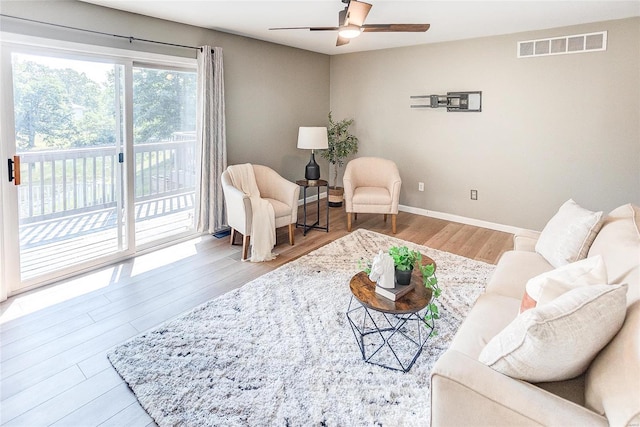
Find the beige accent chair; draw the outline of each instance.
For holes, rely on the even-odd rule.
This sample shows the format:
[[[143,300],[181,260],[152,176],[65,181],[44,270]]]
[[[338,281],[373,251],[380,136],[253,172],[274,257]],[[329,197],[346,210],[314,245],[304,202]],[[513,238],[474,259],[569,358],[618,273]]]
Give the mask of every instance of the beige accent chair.
[[[294,226],[297,221],[298,203],[300,187],[282,177],[276,171],[266,166],[252,164],[258,189],[262,198],[268,200],[274,208],[276,228],[289,226],[289,244],[294,246]],[[227,221],[231,229],[231,245],[235,244],[235,236],[237,232],[243,235],[242,260],[247,259],[252,225],[252,209],[249,197],[233,185],[230,173],[226,170],[221,175],[222,186],[227,210]]]
[[[347,228],[350,233],[352,226],[352,213],[357,221],[357,213],[372,213],[383,214],[385,223],[389,214],[392,218],[392,232],[396,234],[396,219],[398,210],[401,180],[397,166],[393,161],[385,159],[372,157],[363,157],[349,161],[346,167],[343,179],[345,201],[347,216]]]

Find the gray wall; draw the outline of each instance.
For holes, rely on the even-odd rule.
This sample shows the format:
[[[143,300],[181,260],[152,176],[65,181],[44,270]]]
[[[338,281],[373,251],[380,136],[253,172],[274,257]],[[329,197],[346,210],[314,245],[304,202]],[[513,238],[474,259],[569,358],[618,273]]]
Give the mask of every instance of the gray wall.
[[[298,126],[324,126],[329,108],[337,119],[348,117],[356,119],[352,130],[360,139],[359,156],[372,155],[390,158],[398,162],[404,182],[400,203],[408,206],[520,227],[541,229],[560,204],[571,197],[587,208],[607,211],[629,201],[640,204],[640,22],[639,18],[520,34],[329,57],[323,55],[205,29],[109,9],[74,1],[1,1],[2,13],[107,32],[196,46],[208,44],[224,48],[229,163],[251,162],[269,165],[289,179],[300,179],[310,154],[295,147]],[[603,30],[610,32],[607,52],[522,59],[516,59],[516,41]],[[129,42],[102,36],[1,19],[2,30],[106,46],[193,57],[193,51]],[[409,95],[444,93],[458,90],[483,90],[483,113],[466,113],[410,109]],[[479,190],[479,201],[469,201],[469,189]],[[329,176],[326,162],[318,156],[323,176]],[[417,182],[425,181],[425,192],[417,192]]]
[[[511,35],[335,56],[331,56],[331,109],[336,118],[355,118],[352,130],[360,139],[359,156],[372,155],[393,159],[399,166],[403,182],[400,202],[404,205],[507,225],[540,230],[565,200],[572,198],[588,209],[608,211],[624,203],[640,203],[640,18],[621,20]],[[516,41],[599,31],[608,30],[608,49],[602,52],[516,59]],[[483,90],[483,111],[479,113],[454,113],[439,109],[410,109],[410,95],[437,94],[466,90]],[[478,189],[479,201],[470,201],[470,189]],[[418,181],[425,182],[425,192],[418,192]]]
[[[290,180],[301,179],[310,153],[296,148],[298,126],[324,126],[329,109],[329,56],[201,28],[119,11],[74,1],[2,1],[0,11],[5,14],[110,33],[192,46],[209,45],[222,47],[224,51],[228,157],[229,164],[248,162],[269,165]],[[158,53],[195,57],[195,50],[171,48],[140,42],[129,43],[112,37],[90,34],[2,18],[0,22],[1,30],[49,38]],[[327,164],[323,163],[323,174],[327,173]]]

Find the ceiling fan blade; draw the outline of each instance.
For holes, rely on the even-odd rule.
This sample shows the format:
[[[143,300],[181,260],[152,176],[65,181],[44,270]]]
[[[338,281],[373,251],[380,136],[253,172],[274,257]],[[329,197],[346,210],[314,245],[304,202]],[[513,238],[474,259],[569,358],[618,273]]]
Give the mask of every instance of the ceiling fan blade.
[[[312,31],[336,31],[340,28],[336,27],[279,27],[277,28],[269,28],[269,30],[289,30],[306,29]]]
[[[339,27],[309,27],[310,31],[335,31],[339,30]]]
[[[426,32],[430,28],[430,24],[371,24],[369,25],[363,25],[362,28],[364,32]]]
[[[337,38],[336,46],[340,46],[348,44],[350,41],[350,39],[339,36]]]
[[[341,26],[342,26],[346,25],[347,19],[347,8],[349,7],[345,7],[343,10],[339,11],[338,25]]]
[[[372,6],[371,4],[355,0],[351,0],[348,6],[346,16],[344,22],[341,22],[342,25],[351,25],[362,26]]]

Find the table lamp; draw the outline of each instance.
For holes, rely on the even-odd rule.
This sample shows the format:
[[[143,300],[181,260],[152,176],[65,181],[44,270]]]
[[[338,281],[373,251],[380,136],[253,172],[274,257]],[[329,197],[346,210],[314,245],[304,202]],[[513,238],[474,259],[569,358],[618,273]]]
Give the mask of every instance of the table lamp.
[[[328,149],[328,144],[327,127],[300,127],[299,130],[298,137],[297,148],[302,149],[311,149],[311,158],[305,169],[305,179],[309,181],[317,181],[320,177],[320,170],[319,165],[315,162],[314,151],[317,149]]]

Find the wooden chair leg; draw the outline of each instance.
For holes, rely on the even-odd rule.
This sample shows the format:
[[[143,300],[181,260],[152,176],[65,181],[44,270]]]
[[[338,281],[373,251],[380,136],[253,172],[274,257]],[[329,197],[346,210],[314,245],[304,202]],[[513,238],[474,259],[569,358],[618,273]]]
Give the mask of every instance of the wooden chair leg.
[[[347,231],[350,232],[351,232],[352,226],[352,220],[351,213],[347,213]]]
[[[250,241],[250,236],[245,236],[247,235],[243,236],[243,241],[242,256],[242,260],[246,260],[248,256],[248,253]]]
[[[397,224],[396,219],[397,215],[396,214],[392,214],[392,233],[395,234],[396,234],[397,228]]]
[[[354,220],[357,220],[358,216],[358,214],[356,213],[354,213]]]
[[[383,214],[383,221],[386,222],[387,220],[387,214]]]
[[[235,244],[235,236],[236,230],[232,228],[231,227],[230,240],[230,244],[233,245]]]
[[[289,242],[292,247],[294,244],[294,232],[295,230],[293,226],[295,225],[293,224],[289,224]]]

